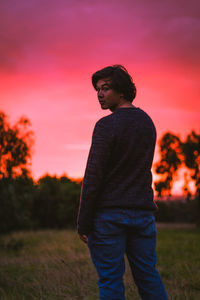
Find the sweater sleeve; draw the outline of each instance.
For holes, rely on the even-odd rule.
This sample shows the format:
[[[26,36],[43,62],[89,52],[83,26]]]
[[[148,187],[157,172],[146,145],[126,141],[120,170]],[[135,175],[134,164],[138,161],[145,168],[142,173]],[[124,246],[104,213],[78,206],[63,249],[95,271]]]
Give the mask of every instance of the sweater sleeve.
[[[99,120],[96,124],[93,132],[92,139],[92,143],[90,149],[85,172],[84,178],[81,190],[81,193],[79,209],[77,224],[78,228],[78,233],[88,235],[91,230],[92,230],[94,213],[95,213],[95,209],[102,186],[106,170],[106,167],[110,157],[113,144],[113,136],[112,119],[106,117]]]

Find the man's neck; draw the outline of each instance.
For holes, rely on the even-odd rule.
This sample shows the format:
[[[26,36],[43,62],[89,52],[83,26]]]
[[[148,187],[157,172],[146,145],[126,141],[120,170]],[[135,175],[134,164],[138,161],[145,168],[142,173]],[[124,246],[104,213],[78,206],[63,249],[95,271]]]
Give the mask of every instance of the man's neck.
[[[127,101],[118,105],[113,109],[114,108],[110,109],[113,113],[116,109],[122,108],[131,107],[136,107],[130,102]]]

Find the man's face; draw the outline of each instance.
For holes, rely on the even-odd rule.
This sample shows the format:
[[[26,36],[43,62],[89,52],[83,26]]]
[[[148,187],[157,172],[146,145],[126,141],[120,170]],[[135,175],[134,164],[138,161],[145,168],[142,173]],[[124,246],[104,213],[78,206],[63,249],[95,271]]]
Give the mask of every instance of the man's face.
[[[102,109],[109,109],[112,111],[113,111],[118,108],[119,104],[121,104],[123,100],[123,95],[119,93],[112,89],[111,84],[112,83],[110,79],[108,78],[103,78],[105,79],[100,79],[97,83],[96,87],[98,99],[100,103]]]

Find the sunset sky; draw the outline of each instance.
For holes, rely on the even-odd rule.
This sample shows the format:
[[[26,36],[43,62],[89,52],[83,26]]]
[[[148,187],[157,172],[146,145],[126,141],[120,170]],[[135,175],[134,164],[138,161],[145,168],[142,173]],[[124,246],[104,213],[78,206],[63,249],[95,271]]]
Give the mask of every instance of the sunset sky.
[[[200,1],[188,0],[111,0],[91,1],[81,0],[0,0],[0,107],[10,118],[11,124],[23,115],[30,119],[35,136],[32,160],[32,172],[35,179],[46,173],[60,175],[65,173],[70,177],[78,178],[83,176],[89,150],[93,128],[98,119],[111,113],[108,111],[102,111],[97,100],[96,93],[91,86],[91,75],[99,69],[112,64],[123,64],[132,76],[138,91],[134,104],[149,113],[157,128],[158,140],[166,131],[170,131],[183,137],[194,128],[199,134],[200,107],[199,96],[200,38]],[[159,158],[156,150],[155,161]]]

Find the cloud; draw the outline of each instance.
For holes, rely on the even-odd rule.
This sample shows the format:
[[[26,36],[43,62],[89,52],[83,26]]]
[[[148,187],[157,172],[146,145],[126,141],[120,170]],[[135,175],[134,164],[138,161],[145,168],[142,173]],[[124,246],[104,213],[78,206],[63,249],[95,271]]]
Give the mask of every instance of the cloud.
[[[8,72],[15,72],[17,64],[17,63],[23,57],[23,53],[22,48],[19,42],[20,41],[18,41],[14,39],[10,39],[5,37],[1,37],[0,44],[0,67],[1,71]]]
[[[130,59],[142,62],[161,60],[165,62],[196,64],[199,56],[199,22],[197,15],[196,1],[172,1],[162,2],[153,0],[149,1],[134,1],[127,0],[123,1],[81,1],[77,0],[71,1],[38,1],[12,0],[8,1],[2,0],[0,8],[0,25],[3,32],[0,37],[1,48],[0,53],[0,67],[6,71],[33,71],[37,69],[48,67],[53,70],[59,67],[61,71],[85,70],[88,65],[105,64],[109,62]]]

